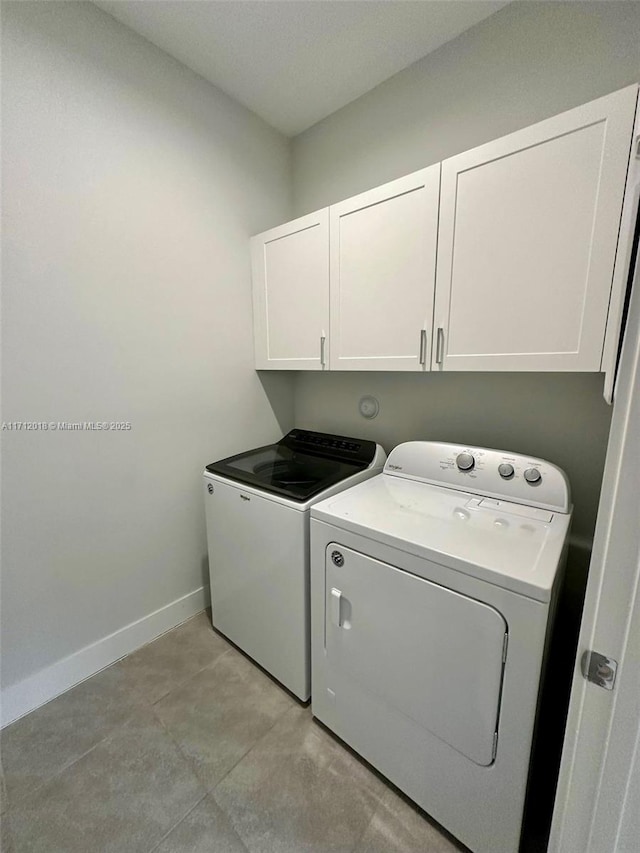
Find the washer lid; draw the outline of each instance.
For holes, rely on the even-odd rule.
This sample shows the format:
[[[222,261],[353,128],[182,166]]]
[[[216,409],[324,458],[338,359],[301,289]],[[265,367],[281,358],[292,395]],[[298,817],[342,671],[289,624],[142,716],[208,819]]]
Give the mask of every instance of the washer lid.
[[[315,505],[310,512],[312,517],[379,542],[541,601],[549,601],[570,521],[570,514],[555,513],[502,500],[480,500],[477,495],[383,473]]]
[[[315,432],[294,429],[275,444],[249,450],[207,465],[207,471],[250,486],[303,503],[351,476],[366,469],[379,459],[378,447],[374,442]]]

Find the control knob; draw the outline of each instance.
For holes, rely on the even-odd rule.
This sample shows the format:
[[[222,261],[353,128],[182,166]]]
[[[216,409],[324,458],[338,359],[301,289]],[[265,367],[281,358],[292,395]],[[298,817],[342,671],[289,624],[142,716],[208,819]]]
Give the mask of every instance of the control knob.
[[[534,485],[538,484],[542,478],[540,471],[536,468],[529,468],[524,471],[524,478],[529,484]]]
[[[471,453],[464,452],[459,454],[456,458],[456,463],[459,470],[464,471],[470,471],[474,468],[475,464],[475,459]]]
[[[509,479],[513,477],[514,473],[514,467],[509,463],[503,463],[498,466],[498,471],[500,475],[504,479]]]

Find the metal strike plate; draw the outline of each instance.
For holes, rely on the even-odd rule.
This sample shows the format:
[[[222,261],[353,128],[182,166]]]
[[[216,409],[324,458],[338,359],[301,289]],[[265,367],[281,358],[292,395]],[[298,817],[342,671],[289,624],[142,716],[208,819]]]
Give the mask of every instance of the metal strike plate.
[[[588,650],[584,652],[581,661],[581,666],[583,675],[588,681],[608,690],[613,690],[618,666],[618,662],[595,651]]]

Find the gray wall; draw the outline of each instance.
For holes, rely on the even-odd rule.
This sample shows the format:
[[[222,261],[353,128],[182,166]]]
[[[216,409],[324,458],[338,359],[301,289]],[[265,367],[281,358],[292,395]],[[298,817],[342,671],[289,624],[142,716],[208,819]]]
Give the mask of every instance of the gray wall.
[[[294,203],[298,216],[417,169],[639,80],[640,76],[640,3],[515,2],[293,140]],[[602,399],[603,377],[595,375],[547,374],[454,374],[427,376],[392,374],[338,373],[319,376],[311,373],[296,377],[295,414],[297,425],[371,436],[390,448],[401,440],[431,438],[497,447],[537,455],[562,466],[571,479],[575,502],[574,535],[583,542],[592,539],[611,412]],[[357,399],[367,392],[380,397],[382,414],[369,424],[356,414]]]
[[[295,215],[301,215],[453,155],[640,80],[640,2],[528,2],[516,1],[292,140]]]
[[[258,377],[253,368],[248,236],[290,218],[289,142],[245,109],[89,3],[3,3],[3,221],[4,421],[131,421],[131,432],[3,431],[2,684],[10,685],[202,586],[207,559],[200,473],[208,461],[276,438],[291,425],[293,410],[289,377]]]

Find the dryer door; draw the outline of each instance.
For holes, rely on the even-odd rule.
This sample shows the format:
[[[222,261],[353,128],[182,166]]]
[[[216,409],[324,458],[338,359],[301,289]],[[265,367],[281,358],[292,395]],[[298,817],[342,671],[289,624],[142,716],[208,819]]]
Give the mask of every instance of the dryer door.
[[[494,760],[507,625],[501,614],[492,607],[332,542],[327,548],[325,560],[326,599],[325,642],[330,676],[338,704],[341,690],[348,690],[352,681],[426,729],[477,764],[487,766]]]

